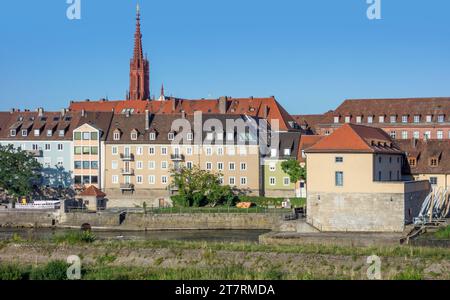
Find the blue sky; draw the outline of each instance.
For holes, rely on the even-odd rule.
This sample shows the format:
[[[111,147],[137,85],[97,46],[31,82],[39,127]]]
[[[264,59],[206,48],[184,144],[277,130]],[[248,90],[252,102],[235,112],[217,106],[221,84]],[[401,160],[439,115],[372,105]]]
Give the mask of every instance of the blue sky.
[[[238,97],[275,95],[285,108],[293,114],[321,113],[334,108],[346,98],[354,98],[450,96],[450,18],[446,15],[450,9],[450,0],[382,0],[382,20],[369,20],[366,16],[367,0],[163,0],[141,0],[143,43],[151,63],[151,94],[158,94],[162,81],[166,88],[166,94],[186,98],[217,98],[223,95]],[[136,1],[81,0],[81,20],[68,20],[66,16],[67,0],[23,0],[19,1],[5,0],[0,5],[0,110],[7,110],[12,107],[33,109],[41,105],[48,110],[56,110],[67,106],[70,100],[83,99],[123,99],[128,86],[129,60],[132,54]]]

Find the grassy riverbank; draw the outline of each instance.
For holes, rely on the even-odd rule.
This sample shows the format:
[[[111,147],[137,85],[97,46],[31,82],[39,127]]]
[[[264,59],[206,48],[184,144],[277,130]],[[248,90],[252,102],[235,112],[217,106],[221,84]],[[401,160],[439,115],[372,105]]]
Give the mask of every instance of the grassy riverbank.
[[[269,279],[367,279],[367,256],[378,255],[382,261],[381,271],[384,279],[450,279],[450,249],[442,248],[418,248],[405,246],[361,248],[313,245],[292,246],[262,245],[251,243],[216,243],[173,241],[112,241],[96,240],[92,236],[76,237],[72,236],[59,236],[51,242],[33,242],[17,239],[0,243],[0,255],[2,259],[0,266],[0,280],[11,279],[64,279],[67,266],[64,262],[69,255],[78,255],[82,260],[83,279],[103,279],[107,280],[126,279],[143,279],[147,280],[162,279],[194,279],[201,280],[212,279],[231,280],[254,279],[262,280]]]

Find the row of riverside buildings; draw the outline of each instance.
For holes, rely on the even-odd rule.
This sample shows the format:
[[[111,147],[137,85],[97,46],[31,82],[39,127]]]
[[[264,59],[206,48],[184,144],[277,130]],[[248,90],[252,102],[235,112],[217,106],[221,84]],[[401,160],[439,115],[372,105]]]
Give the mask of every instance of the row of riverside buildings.
[[[308,223],[321,231],[399,231],[417,215],[421,204],[432,187],[446,189],[450,188],[450,98],[384,99],[346,100],[336,109],[320,115],[290,115],[274,97],[260,98],[251,97],[243,98],[221,97],[217,99],[185,99],[166,96],[162,86],[159,98],[150,99],[150,64],[143,51],[139,9],[137,13],[133,57],[130,63],[130,87],[126,94],[126,100],[72,101],[68,108],[53,113],[40,108],[35,111],[12,109],[8,112],[0,112],[0,145],[10,145],[29,152],[43,165],[41,186],[71,188],[106,194],[109,207],[133,207],[144,204],[158,206],[169,204],[170,196],[177,193],[177,187],[172,185],[172,173],[182,166],[190,168],[196,167],[220,174],[223,185],[229,185],[249,195],[272,197],[302,197],[308,200]],[[282,169],[282,162],[291,159],[299,160],[300,165],[307,168],[307,179],[294,183]]]

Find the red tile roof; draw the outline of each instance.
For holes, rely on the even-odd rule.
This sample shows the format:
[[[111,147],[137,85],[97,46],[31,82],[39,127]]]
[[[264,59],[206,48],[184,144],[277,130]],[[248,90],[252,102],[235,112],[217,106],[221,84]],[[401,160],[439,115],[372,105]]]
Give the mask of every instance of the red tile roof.
[[[200,111],[206,114],[219,114],[246,115],[254,117],[267,118],[273,127],[275,123],[270,120],[279,120],[279,130],[286,131],[296,129],[295,121],[289,113],[278,103],[274,97],[266,98],[227,98],[218,99],[209,99],[191,100],[171,98],[165,101],[102,101],[96,101],[72,102],[69,109],[72,111],[113,111],[117,114],[123,113],[126,110],[132,109],[135,114],[143,113],[147,110],[153,114],[179,114],[183,111],[188,115],[192,115],[195,111]],[[224,105],[221,107],[221,100]]]
[[[324,138],[324,136],[314,135],[302,135],[300,139],[299,151],[298,154],[297,158],[300,162],[304,162],[306,161],[305,158],[303,158],[302,152],[307,150],[307,149],[311,147]]]
[[[91,185],[91,186],[81,193],[80,192],[79,196],[94,196],[98,198],[102,198],[106,197],[106,194],[101,191],[97,188],[95,186]]]
[[[317,132],[316,127],[317,125],[321,124],[322,120],[324,120],[325,116],[324,114],[317,114],[313,115],[294,115],[292,116],[299,126],[300,126],[304,129],[310,131],[315,134]]]
[[[400,154],[403,152],[397,148],[388,134],[380,129],[366,126],[350,124],[345,124],[329,136],[324,137],[305,152],[351,152],[374,153],[395,153]]]

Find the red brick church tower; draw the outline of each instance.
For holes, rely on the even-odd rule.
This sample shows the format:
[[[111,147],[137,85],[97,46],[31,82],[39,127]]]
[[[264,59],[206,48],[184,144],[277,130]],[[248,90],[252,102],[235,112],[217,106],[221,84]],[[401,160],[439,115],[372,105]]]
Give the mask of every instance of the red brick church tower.
[[[142,36],[140,28],[140,9],[138,4],[137,9],[135,40],[134,51],[134,55],[130,63],[130,87],[128,97],[129,100],[150,100],[150,94],[149,83],[150,79],[149,70],[149,62],[143,54],[142,40]]]

